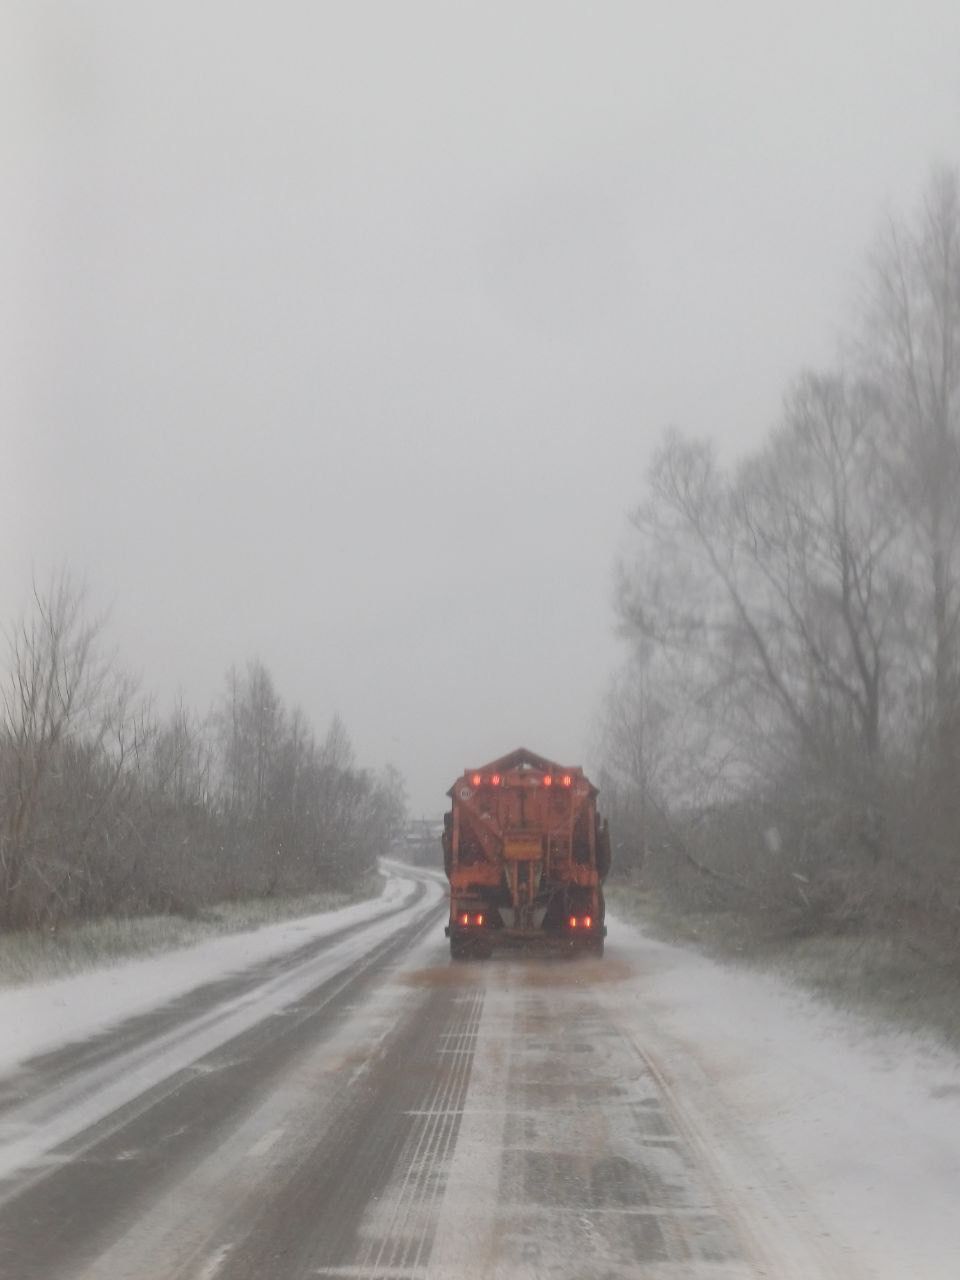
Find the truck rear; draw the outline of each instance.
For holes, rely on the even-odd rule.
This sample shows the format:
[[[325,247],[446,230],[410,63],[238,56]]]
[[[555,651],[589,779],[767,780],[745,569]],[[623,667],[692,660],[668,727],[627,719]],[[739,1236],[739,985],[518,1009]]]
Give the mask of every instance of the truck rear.
[[[589,951],[602,956],[605,936],[603,883],[610,866],[609,832],[597,813],[597,791],[578,766],[564,766],[522,748],[460,776],[449,791],[451,807],[444,819],[443,846],[445,870],[450,884],[450,915],[447,930],[452,957],[488,956],[496,946]]]

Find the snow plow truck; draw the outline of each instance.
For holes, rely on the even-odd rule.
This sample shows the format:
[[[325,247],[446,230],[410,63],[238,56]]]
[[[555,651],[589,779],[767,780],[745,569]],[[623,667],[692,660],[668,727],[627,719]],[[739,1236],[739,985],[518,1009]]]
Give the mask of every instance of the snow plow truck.
[[[446,930],[452,958],[488,957],[496,947],[576,951],[602,955],[606,933],[603,883],[611,862],[609,831],[597,813],[597,791],[578,766],[559,765],[522,747],[487,764],[464,772],[448,792],[452,808],[445,814],[442,841],[445,871],[450,884],[450,915]]]

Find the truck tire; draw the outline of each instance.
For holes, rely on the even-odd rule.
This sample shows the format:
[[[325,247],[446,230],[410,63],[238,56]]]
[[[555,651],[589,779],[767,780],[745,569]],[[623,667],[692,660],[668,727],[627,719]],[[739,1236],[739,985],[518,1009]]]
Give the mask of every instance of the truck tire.
[[[470,957],[471,951],[468,943],[461,939],[450,937],[450,956],[452,961],[465,961]]]

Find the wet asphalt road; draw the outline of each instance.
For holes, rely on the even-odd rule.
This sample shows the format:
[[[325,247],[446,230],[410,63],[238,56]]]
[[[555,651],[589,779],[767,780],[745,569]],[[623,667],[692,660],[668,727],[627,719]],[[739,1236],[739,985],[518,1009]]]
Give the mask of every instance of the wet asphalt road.
[[[97,1038],[38,1060],[2,1084],[0,1134],[9,1141],[30,1116],[42,1118],[45,1099],[69,1097],[71,1088],[177,1034],[177,1028],[213,1017],[226,1000],[255,996],[260,982],[316,969],[317,982],[243,1029],[0,1182],[0,1275],[6,1280],[252,1280],[347,1276],[408,1280],[446,1276],[742,1279],[763,1274],[673,1113],[654,1064],[618,1024],[609,996],[617,959],[541,962],[514,959],[450,966],[442,936],[443,903],[423,889],[424,898],[361,946],[363,925],[193,995]],[[337,955],[349,942],[351,960],[338,968]]]

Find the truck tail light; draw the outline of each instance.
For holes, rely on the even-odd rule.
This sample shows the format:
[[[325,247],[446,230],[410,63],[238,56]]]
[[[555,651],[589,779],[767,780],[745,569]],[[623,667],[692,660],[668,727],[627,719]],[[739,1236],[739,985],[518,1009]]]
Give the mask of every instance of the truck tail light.
[[[481,913],[477,913],[474,918],[474,924],[477,926],[482,926],[484,922],[484,915]]]
[[[588,916],[583,918],[583,927],[588,928],[588,929],[592,927],[592,917]]]
[[[482,775],[478,773],[474,773],[471,778],[472,787],[476,788],[480,786],[482,781]]]
[[[550,775],[545,775],[542,780],[545,787],[549,787],[553,785],[553,777]]]
[[[592,928],[594,922],[592,916],[587,915],[582,917],[570,916],[568,922],[570,928],[575,929],[579,928],[588,929]]]
[[[459,924],[463,926],[469,925],[470,919],[468,913],[461,913],[459,917]]]
[[[571,929],[575,929],[578,924],[578,919],[574,916],[569,917],[569,925]]]
[[[570,787],[572,784],[572,776],[568,774],[562,777],[562,785],[565,787]]]
[[[491,777],[490,781],[493,786],[499,786],[501,782],[501,775],[495,772]]]

